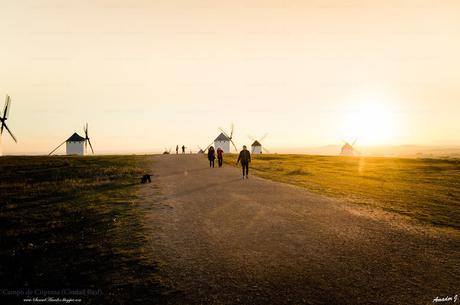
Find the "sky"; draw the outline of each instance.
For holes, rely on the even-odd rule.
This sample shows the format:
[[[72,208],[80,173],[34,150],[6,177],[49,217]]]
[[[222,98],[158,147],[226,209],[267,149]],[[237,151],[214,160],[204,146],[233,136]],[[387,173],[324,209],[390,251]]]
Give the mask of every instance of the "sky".
[[[205,147],[219,134],[218,126],[228,130],[235,123],[235,142],[239,146],[252,144],[247,135],[257,138],[269,133],[263,144],[268,148],[293,148],[340,144],[343,139],[365,145],[460,145],[460,1],[389,0],[381,1],[326,0],[310,1],[200,1],[56,0],[0,0],[0,99],[8,93],[13,99],[8,125],[19,140],[16,145],[5,132],[2,138],[3,154],[46,154],[75,131],[83,135],[83,125],[88,121],[90,137],[96,153],[159,152],[179,144],[197,151],[197,145]]]

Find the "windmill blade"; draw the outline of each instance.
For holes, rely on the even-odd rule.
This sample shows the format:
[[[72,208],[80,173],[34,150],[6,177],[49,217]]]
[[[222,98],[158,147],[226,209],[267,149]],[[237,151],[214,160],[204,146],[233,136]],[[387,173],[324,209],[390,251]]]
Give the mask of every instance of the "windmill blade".
[[[269,150],[268,150],[264,147],[262,145],[262,150],[269,154],[270,154]]]
[[[6,119],[8,116],[10,107],[11,99],[9,95],[6,95],[5,99],[5,103],[3,115],[3,119]]]
[[[215,142],[211,142],[206,148],[204,151],[208,150],[213,144]]]
[[[89,138],[88,137],[87,141],[91,149],[92,153],[93,155],[94,153],[94,151]],[[86,141],[85,142],[86,144]]]
[[[48,154],[49,155],[50,155],[56,151],[58,149],[64,144],[67,142],[65,141],[63,142]]]
[[[256,141],[257,140],[250,135],[248,135],[248,138],[252,140],[252,141]]]
[[[268,133],[266,133],[260,138],[259,142],[262,142],[268,135]]]
[[[0,136],[3,132],[4,126],[6,126],[6,125],[3,120],[1,120],[2,124],[1,125],[0,132]]]
[[[356,138],[351,145],[352,146],[354,146],[357,140],[357,138]]]
[[[17,143],[17,139],[16,138],[9,129],[5,123],[2,124],[2,130],[4,126],[5,130],[6,129],[15,142]]]
[[[234,130],[234,125],[235,124],[231,123],[231,128],[230,139],[232,139]]]
[[[238,150],[235,144],[231,138],[230,141],[232,144],[236,152],[238,152]]]

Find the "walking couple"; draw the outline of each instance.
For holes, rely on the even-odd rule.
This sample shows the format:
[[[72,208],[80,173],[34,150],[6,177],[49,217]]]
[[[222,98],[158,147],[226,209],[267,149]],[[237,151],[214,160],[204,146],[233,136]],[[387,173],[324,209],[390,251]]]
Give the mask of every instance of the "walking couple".
[[[216,154],[215,150],[213,146],[210,146],[208,150],[208,159],[210,163],[210,167],[214,167],[215,154]],[[223,161],[223,155],[224,151],[219,147],[217,150],[217,155],[218,163],[219,167],[222,167]]]

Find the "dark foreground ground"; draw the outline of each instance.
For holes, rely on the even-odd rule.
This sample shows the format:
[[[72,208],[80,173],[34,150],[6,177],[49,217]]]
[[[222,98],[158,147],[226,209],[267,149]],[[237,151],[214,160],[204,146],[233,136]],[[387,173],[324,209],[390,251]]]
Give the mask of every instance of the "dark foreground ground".
[[[51,304],[60,304],[47,298],[81,300],[80,304],[126,304],[130,302],[157,301],[161,296],[161,286],[157,278],[157,265],[151,252],[144,250],[147,238],[142,223],[145,216],[138,203],[139,178],[143,172],[144,156],[111,156],[107,157],[0,157],[0,304],[24,304],[24,300],[38,298],[34,303]]]
[[[175,156],[135,156],[80,158],[0,158],[0,227],[1,231],[0,272],[0,304],[21,303],[28,297],[61,297],[81,299],[81,304],[413,304],[431,304],[434,298],[459,294],[460,236],[457,229],[433,227],[427,224],[410,221],[395,214],[313,194],[303,189],[254,177],[242,182],[238,169],[231,167],[209,169],[204,158],[194,155]],[[138,178],[144,173],[154,173],[153,184],[139,185]],[[29,291],[33,292],[28,296],[17,295]]]

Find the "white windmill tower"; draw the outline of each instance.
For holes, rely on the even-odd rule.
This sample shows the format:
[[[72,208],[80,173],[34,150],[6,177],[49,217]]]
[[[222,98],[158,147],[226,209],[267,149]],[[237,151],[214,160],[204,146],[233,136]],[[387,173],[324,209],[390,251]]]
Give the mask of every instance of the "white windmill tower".
[[[230,135],[222,128],[219,128],[219,132],[220,130],[221,132],[218,137],[214,140],[214,148],[216,149],[221,148],[224,152],[225,153],[229,153],[231,152],[230,145],[231,143],[237,153],[237,148],[233,140],[234,125],[232,122],[231,126]]]
[[[343,156],[353,156],[358,153],[357,152],[354,148],[355,142],[356,144],[357,139],[355,139],[352,144],[348,143],[347,141],[343,140],[344,144],[341,149],[341,151],[340,155]]]
[[[88,123],[85,124],[87,125],[83,127],[84,131],[85,137],[81,137],[79,134],[75,133],[71,136],[52,151],[48,154],[50,155],[54,153],[54,152],[64,144],[66,144],[66,154],[69,155],[86,155],[87,153],[87,147],[89,143],[89,145],[93,155],[94,151],[91,143],[90,140],[88,132]]]
[[[12,133],[6,124],[11,106],[10,107],[11,101],[11,99],[9,95],[6,95],[4,110],[2,115],[4,115],[0,117],[1,126],[0,129],[0,157],[2,154],[1,144],[3,131],[5,128],[10,135],[13,140],[17,143],[17,139],[16,138]]]
[[[262,146],[262,141],[267,137],[268,133],[266,133],[259,139],[261,140],[258,140],[254,138],[249,135],[248,136],[253,142],[251,145],[251,153],[254,154],[262,154],[264,150],[267,154],[268,153],[270,152]]]

